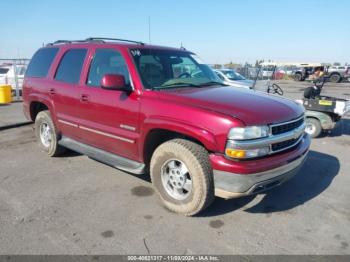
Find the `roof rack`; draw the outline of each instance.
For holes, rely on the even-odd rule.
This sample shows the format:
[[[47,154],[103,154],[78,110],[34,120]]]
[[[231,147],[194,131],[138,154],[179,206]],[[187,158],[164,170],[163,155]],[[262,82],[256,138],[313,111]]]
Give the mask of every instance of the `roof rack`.
[[[142,45],[144,45],[144,43],[140,41],[129,40],[125,39],[113,38],[95,37],[92,37],[88,38],[84,41],[103,41],[104,43],[104,40],[111,41],[116,41],[125,42],[134,43]]]
[[[108,41],[113,41],[126,42],[133,43],[141,45],[145,45],[144,44],[143,42],[130,40],[114,38],[93,37],[92,37],[90,37],[83,40],[58,40],[54,42],[50,43],[49,43],[45,46],[51,46],[60,44],[64,44],[79,43],[94,42],[105,43],[106,39]]]
[[[50,46],[60,44],[67,44],[72,43],[87,42],[83,40],[57,40],[57,41],[50,43],[49,43],[45,46]]]

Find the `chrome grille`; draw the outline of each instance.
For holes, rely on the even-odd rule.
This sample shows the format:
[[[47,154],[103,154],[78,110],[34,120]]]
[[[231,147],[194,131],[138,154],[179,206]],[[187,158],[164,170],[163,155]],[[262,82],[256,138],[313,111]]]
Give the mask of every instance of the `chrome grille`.
[[[282,123],[276,124],[270,126],[271,134],[273,136],[277,136],[288,132],[292,132],[297,129],[302,127],[304,124],[304,116],[302,116],[297,119],[290,121]],[[290,139],[276,143],[271,144],[271,151],[274,153],[289,149],[297,145],[301,141],[302,135],[291,139]]]
[[[284,123],[273,125],[271,125],[271,131],[272,135],[276,135],[291,131],[292,130],[297,128],[301,126],[304,122],[304,117],[302,117],[295,120]]]
[[[292,147],[297,145],[300,140],[300,136],[298,139],[292,139],[277,143],[271,145],[271,148],[273,152],[278,152],[284,150],[285,150]]]

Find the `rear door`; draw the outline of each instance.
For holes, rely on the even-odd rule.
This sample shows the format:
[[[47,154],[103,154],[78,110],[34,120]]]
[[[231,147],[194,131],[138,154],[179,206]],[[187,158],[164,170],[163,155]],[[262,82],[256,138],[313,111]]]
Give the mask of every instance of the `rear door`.
[[[132,86],[132,82],[130,77],[128,68],[122,54],[116,48],[93,48],[91,51],[91,62],[86,71],[85,83],[80,88],[80,97],[79,114],[81,118],[81,124],[80,126],[82,138],[84,142],[95,147],[132,159],[137,160],[137,148],[136,141],[138,137],[139,129],[138,121],[140,104],[139,95],[134,92],[130,92],[102,89],[100,85],[102,77],[106,74],[119,74],[124,76],[127,85]]]
[[[48,90],[49,94],[54,103],[57,120],[60,129],[63,134],[64,135],[81,141],[80,131],[79,129],[80,117],[79,113],[80,99],[79,87],[80,83],[82,69],[88,52],[88,48],[71,48],[62,52],[61,54],[61,58],[53,77],[53,81],[51,81]]]

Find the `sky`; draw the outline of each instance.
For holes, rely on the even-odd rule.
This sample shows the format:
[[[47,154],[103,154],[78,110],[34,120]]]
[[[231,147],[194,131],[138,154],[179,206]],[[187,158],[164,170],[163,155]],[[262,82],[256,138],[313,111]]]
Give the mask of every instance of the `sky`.
[[[350,63],[350,0],[344,0],[229,0],[124,0],[100,0],[96,1],[66,0],[55,1],[45,0],[0,0],[0,58],[30,58],[37,49],[46,43],[61,39],[84,39],[88,37],[111,37],[138,40],[153,44],[177,47],[183,46],[197,54],[209,64],[235,62],[233,63],[254,62],[258,59],[295,62],[333,62]],[[149,40],[149,17],[151,30]]]

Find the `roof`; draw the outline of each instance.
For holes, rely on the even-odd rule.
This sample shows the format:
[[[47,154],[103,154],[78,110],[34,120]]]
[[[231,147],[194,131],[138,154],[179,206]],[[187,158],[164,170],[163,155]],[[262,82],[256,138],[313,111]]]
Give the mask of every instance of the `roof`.
[[[188,51],[184,48],[178,48],[162,46],[147,44],[144,43],[140,41],[112,38],[95,38],[91,37],[84,40],[58,40],[54,42],[47,44],[46,47],[61,46],[74,45],[81,46],[102,45],[111,45],[122,46],[128,48],[149,49],[147,48],[154,49],[174,50],[181,51]]]

